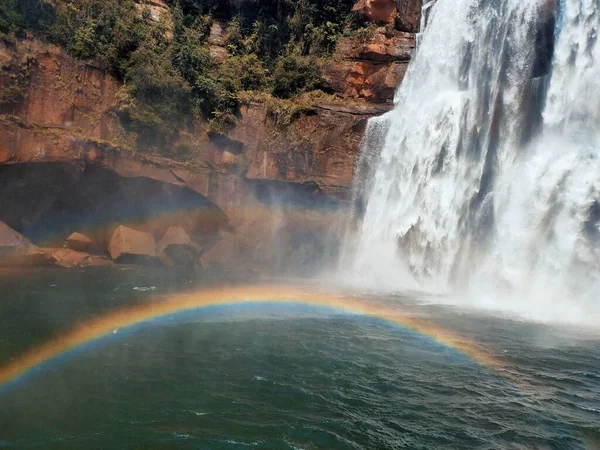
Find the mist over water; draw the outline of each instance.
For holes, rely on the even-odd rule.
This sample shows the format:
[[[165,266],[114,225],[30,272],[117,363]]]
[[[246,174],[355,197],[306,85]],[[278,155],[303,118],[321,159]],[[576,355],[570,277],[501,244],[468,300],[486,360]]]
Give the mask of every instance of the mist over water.
[[[128,327],[122,326],[97,339],[39,364],[12,383],[0,385],[0,447],[12,449],[187,449],[236,450],[248,448],[282,450],[305,449],[517,449],[595,449],[600,439],[598,398],[600,391],[600,341],[597,334],[458,312],[450,308],[415,304],[410,296],[357,297],[360,301],[401,311],[457,333],[463,343],[471,342],[502,365],[483,364],[431,337],[381,319],[315,305],[272,303],[266,292],[265,302],[224,304],[170,314]],[[150,306],[159,297],[171,298],[184,288],[191,290],[222,287],[233,280],[219,280],[208,274],[160,268],[108,268],[89,268],[75,275],[68,271],[39,270],[0,279],[2,291],[11,293],[11,302],[0,302],[0,370],[28,352],[79,326],[123,308]]]
[[[348,233],[342,256],[342,272],[361,283],[398,289],[416,288],[451,294],[442,301],[511,312],[536,320],[600,323],[600,50],[597,34],[600,22],[600,2],[595,0],[531,1],[439,0],[429,11],[428,24],[405,79],[397,93],[393,111],[369,123],[353,193],[355,229]]]

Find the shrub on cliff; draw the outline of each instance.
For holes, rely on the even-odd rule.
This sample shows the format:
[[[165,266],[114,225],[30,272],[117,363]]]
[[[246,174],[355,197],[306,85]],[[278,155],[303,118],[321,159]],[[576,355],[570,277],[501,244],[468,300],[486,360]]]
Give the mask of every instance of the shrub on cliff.
[[[4,0],[7,2],[0,5],[0,32],[6,35],[11,34],[15,34],[22,29],[23,25],[23,17],[18,9],[17,10],[16,0]]]
[[[117,109],[119,115],[123,120],[126,127],[139,133],[139,146],[164,146],[176,133],[176,129],[186,124],[189,119],[192,106],[190,100],[191,89],[189,85],[181,75],[172,65],[169,59],[164,57],[165,48],[144,44],[131,55],[125,74],[125,84],[120,94]]]
[[[131,55],[146,42],[153,41],[161,41],[162,46],[166,44],[165,34],[166,28],[164,24],[152,22],[148,8],[140,10],[134,0],[79,0],[75,2],[61,2],[56,4],[56,18],[49,31],[49,39],[61,45],[76,57],[86,59],[93,58],[104,62],[115,75],[122,78],[130,62]]]
[[[172,44],[172,64],[189,84],[193,85],[199,77],[206,76],[212,66],[210,51],[204,44],[206,30],[203,23],[198,24],[196,23],[189,27],[184,26],[182,17],[175,21],[175,35]]]
[[[309,91],[317,89],[320,85],[320,76],[315,61],[311,58],[291,55],[279,58],[276,63],[273,75],[273,88],[272,92],[276,97],[285,98],[290,98],[304,91]]]
[[[50,4],[43,0],[2,0],[0,3],[0,37],[11,40],[17,37],[23,37],[26,31],[32,31],[44,37],[50,35],[49,31],[56,18],[55,10]]]
[[[124,0],[0,0],[0,37],[9,40],[29,32],[60,45],[77,58],[98,60],[125,83],[115,108],[125,127],[139,135],[138,143],[143,147],[157,142],[156,146],[168,145],[171,138],[178,136],[178,129],[200,117],[210,121],[210,132],[223,132],[235,122],[240,93],[244,91],[269,92],[280,98],[289,98],[320,87],[320,78],[315,61],[333,50],[337,38],[348,25],[354,0],[257,0],[233,3],[227,0],[167,0],[171,14],[170,20],[153,18],[150,10],[142,1]],[[226,55],[211,56],[211,47],[207,40],[214,20],[225,22]]]
[[[184,79],[190,87],[191,99],[191,104],[195,112],[222,125],[230,120],[238,106],[238,102],[236,94],[241,87],[240,81],[242,78],[239,70],[232,70],[228,64],[217,65],[213,63],[209,48],[204,44],[205,34],[203,23],[185,27],[181,22],[177,22],[176,32],[172,46],[172,65]]]
[[[240,56],[230,56],[215,68],[218,78],[224,83],[228,84],[236,90],[263,90],[268,86],[269,80],[266,68],[256,54],[251,54]]]
[[[243,53],[247,54],[254,53],[269,66],[280,55],[288,52],[289,46],[299,48],[302,54],[325,55],[332,50],[337,38],[351,21],[354,0],[259,0],[239,2],[231,2],[224,0],[169,0],[173,6],[180,5],[183,14],[187,16],[197,16],[209,14],[221,21],[229,22],[230,36],[228,43],[235,54]]]
[[[3,88],[0,91],[0,112],[12,112],[12,109],[18,105],[21,101],[25,99],[28,91],[31,77],[34,68],[37,64],[37,58],[31,55],[25,55],[20,58],[14,57],[0,67],[0,84]]]

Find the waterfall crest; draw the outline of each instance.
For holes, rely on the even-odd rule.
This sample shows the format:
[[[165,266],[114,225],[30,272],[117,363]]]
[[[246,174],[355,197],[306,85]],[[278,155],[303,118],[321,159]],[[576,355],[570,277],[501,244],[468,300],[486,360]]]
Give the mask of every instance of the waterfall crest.
[[[342,270],[391,286],[410,287],[410,283],[431,289],[458,292],[479,306],[506,308],[536,318],[550,306],[559,317],[582,315],[589,305],[600,304],[600,199],[600,0],[563,0],[560,4],[550,0],[438,0],[429,12],[428,24],[402,86],[397,91],[394,110],[369,124],[354,188],[356,230],[349,234],[342,259]],[[557,304],[567,304],[564,312]]]

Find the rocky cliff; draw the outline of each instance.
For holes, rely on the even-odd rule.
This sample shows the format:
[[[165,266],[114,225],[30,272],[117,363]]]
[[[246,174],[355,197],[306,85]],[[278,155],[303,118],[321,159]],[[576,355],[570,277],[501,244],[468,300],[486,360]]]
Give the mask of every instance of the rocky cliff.
[[[75,231],[94,228],[103,230],[99,239],[106,244],[117,225],[125,223],[153,234],[158,241],[170,226],[181,225],[206,248],[206,264],[226,264],[225,257],[261,260],[265,269],[274,261],[313,265],[331,232],[326,225],[345,203],[367,118],[389,110],[396,85],[401,82],[413,49],[419,20],[413,16],[418,1],[359,1],[354,7],[374,24],[364,33],[340,38],[332,57],[321,62],[320,73],[331,94],[305,95],[285,101],[251,93],[243,97],[234,127],[223,133],[210,133],[206,122],[196,121],[160,152],[132,146],[131,137],[119,121],[117,110],[122,85],[102,65],[90,60],[76,60],[59,47],[28,38],[0,47],[0,112],[0,219],[36,243],[59,242]],[[212,26],[209,40],[214,58],[224,57],[223,26]],[[276,250],[246,243],[261,235],[266,243],[276,234],[279,244]],[[165,9],[153,3],[153,20],[159,20]],[[206,236],[221,237],[220,250],[208,252],[215,240]],[[303,230],[298,229],[300,215],[306,218]],[[253,247],[252,256],[243,248]]]

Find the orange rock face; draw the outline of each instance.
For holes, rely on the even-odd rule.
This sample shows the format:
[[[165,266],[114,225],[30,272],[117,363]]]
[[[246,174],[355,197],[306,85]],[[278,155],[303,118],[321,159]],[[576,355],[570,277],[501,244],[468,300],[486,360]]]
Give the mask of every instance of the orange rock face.
[[[27,101],[12,106],[7,112],[18,116],[26,121],[48,129],[65,130],[76,130],[91,138],[102,139],[109,139],[116,125],[109,112],[120,84],[102,68],[89,62],[77,61],[71,58],[57,46],[41,43],[35,40],[25,40],[16,42],[16,55],[34,55],[36,68],[33,72],[30,82],[30,92],[27,96]],[[11,57],[5,49],[4,54],[7,59]]]
[[[299,184],[314,183],[323,193],[344,199],[351,183],[354,161],[359,151],[365,119],[387,110],[367,106],[362,101],[380,103],[391,102],[395,88],[403,76],[413,43],[411,36],[396,32],[389,38],[378,32],[370,42],[340,41],[334,61],[323,69],[331,88],[349,99],[359,98],[355,103],[317,104],[309,113],[298,115],[289,125],[281,126],[267,114],[266,107],[257,103],[242,107],[237,124],[225,139],[217,140],[207,136],[204,124],[198,122],[193,134],[196,146],[202,149],[192,160],[182,163],[146,152],[129,151],[109,143],[119,142],[122,130],[111,112],[120,84],[99,67],[89,62],[76,61],[57,47],[30,40],[20,41],[15,49],[0,46],[0,63],[22,53],[34,56],[37,62],[25,100],[10,111],[11,116],[0,117],[0,164],[55,162],[73,163],[83,168],[96,165],[113,170],[123,177],[146,177],[187,187],[205,196],[226,212],[234,210],[245,202],[250,190],[246,178],[276,180]],[[222,26],[215,24],[211,40],[222,45]]]
[[[113,260],[121,262],[140,262],[153,260],[156,256],[156,247],[154,238],[151,234],[138,231],[120,225],[114,232],[111,238],[108,250]]]
[[[360,143],[363,128],[366,124],[366,120],[374,114],[384,112],[388,109],[366,104],[348,105],[334,103],[315,104],[314,111],[310,115],[302,116],[285,127],[280,127],[273,123],[262,106],[248,106],[241,109],[241,119],[238,126],[232,131],[231,136],[244,143],[244,153],[247,158],[246,178],[252,180],[284,181],[295,184],[298,188],[312,186],[316,194],[321,193],[333,198],[344,198],[352,180],[354,163]]]
[[[380,28],[370,38],[356,37],[347,37],[339,40],[334,57],[323,65],[322,70],[324,79],[330,88],[342,95],[351,98],[362,98],[373,103],[391,103],[396,89],[403,79],[415,46],[414,34],[395,31],[388,35],[385,28]]]
[[[394,24],[397,30],[415,33],[419,31],[421,8],[421,0],[358,0],[354,6],[353,10],[357,13],[365,20],[378,24]]]
[[[121,84],[91,61],[76,61],[57,47],[32,40],[19,41],[14,48],[0,43],[0,64],[31,54],[36,61],[25,98],[0,116],[0,188],[15,194],[0,198],[0,219],[26,234],[38,245],[60,247],[72,229],[84,232],[103,250],[110,245],[113,258],[128,261],[137,254],[142,261],[156,260],[159,254],[150,250],[149,238],[142,239],[147,245],[139,245],[133,237],[112,235],[113,227],[104,227],[104,223],[118,223],[160,238],[171,226],[179,226],[204,249],[214,233],[227,226],[227,216],[256,200],[263,201],[265,195],[317,204],[347,199],[364,129],[369,118],[389,110],[395,88],[402,78],[414,44],[413,37],[403,32],[379,32],[363,41],[342,38],[335,56],[322,70],[331,88],[346,98],[311,97],[308,105],[282,123],[260,99],[241,108],[235,127],[224,136],[210,136],[206,133],[207,123],[199,121],[182,133],[172,148],[132,150],[123,145],[123,129],[112,111]],[[210,206],[192,205],[173,212],[168,206],[186,203],[178,200],[158,205],[151,221],[115,214],[139,209],[137,205],[173,194],[175,199],[187,198],[187,191],[203,196]],[[80,226],[76,223],[57,230],[63,219],[85,207],[92,219]],[[47,219],[55,225],[56,240],[42,241],[34,231],[45,231]],[[223,51],[223,29],[213,26],[210,45]],[[69,165],[70,169],[51,178],[45,164]],[[180,143],[196,150],[182,162],[175,150]],[[185,244],[175,243],[167,247],[185,249],[173,258],[191,259]],[[235,245],[249,245],[247,254],[251,253],[251,239],[248,233],[245,238],[237,239]],[[314,250],[295,250],[295,260],[302,260]],[[69,261],[80,255],[61,252],[58,256]],[[63,195],[75,186],[78,195]],[[66,203],[69,214],[61,210]],[[0,91],[4,82],[0,74]]]
[[[165,234],[161,239],[157,245],[157,254],[161,254],[171,245],[187,245],[193,248],[197,251],[201,250],[200,246],[199,246],[193,241],[185,230],[185,229],[179,226],[174,226],[169,228]]]
[[[12,112],[13,116],[0,117],[0,164],[56,162],[72,163],[83,168],[93,165],[108,168],[125,177],[145,177],[187,187],[207,197],[226,212],[234,210],[244,203],[249,191],[244,173],[248,167],[251,179],[277,180],[301,184],[314,183],[328,194],[343,199],[351,183],[354,160],[358,152],[365,119],[384,110],[359,104],[318,105],[308,114],[301,114],[288,126],[282,127],[268,115],[263,105],[253,104],[243,107],[237,124],[226,139],[217,140],[209,138],[201,127],[195,134],[202,149],[191,164],[145,153],[126,150],[109,144],[119,136],[119,126],[113,122],[110,107],[114,103],[118,83],[98,69],[73,60],[55,47],[27,41],[18,45],[44,63],[37,66],[25,102]],[[365,98],[376,97],[378,91],[374,84],[386,79],[386,70],[368,74],[372,95],[357,88]],[[80,86],[76,80],[63,87],[56,79],[83,80]],[[84,109],[86,114],[71,116],[65,112]],[[390,85],[396,79],[387,75]],[[10,51],[4,50],[8,59]]]
[[[379,23],[394,23],[397,12],[396,0],[360,0],[353,6],[353,11],[357,12],[366,19],[372,22]]]

